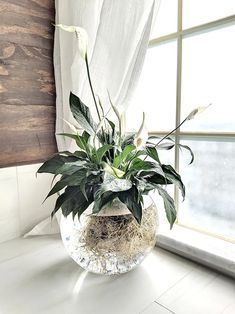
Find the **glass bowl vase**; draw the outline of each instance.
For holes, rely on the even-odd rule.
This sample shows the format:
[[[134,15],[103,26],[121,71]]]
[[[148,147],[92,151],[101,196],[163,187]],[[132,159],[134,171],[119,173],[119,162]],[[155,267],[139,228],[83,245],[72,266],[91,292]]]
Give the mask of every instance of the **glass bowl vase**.
[[[71,214],[66,218],[62,215],[60,226],[62,239],[65,247],[69,254],[81,267],[90,272],[101,274],[111,275],[124,273],[131,270],[142,262],[142,261],[155,245],[158,228],[158,216],[157,209],[152,199],[148,196],[144,196],[144,203],[141,224],[138,224],[134,217],[123,203],[116,199],[111,204],[104,206],[98,214],[92,214],[92,210],[93,204],[91,204],[85,212],[81,216],[79,221],[76,216],[74,221]]]

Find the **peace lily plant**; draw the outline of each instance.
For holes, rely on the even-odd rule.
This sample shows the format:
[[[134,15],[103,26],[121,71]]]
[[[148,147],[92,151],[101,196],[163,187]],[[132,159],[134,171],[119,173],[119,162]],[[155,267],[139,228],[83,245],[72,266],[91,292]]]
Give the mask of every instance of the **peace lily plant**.
[[[87,52],[87,43],[88,37],[86,31],[78,26],[55,25],[65,31],[75,33],[78,41],[78,48],[81,56],[85,62],[90,87],[98,119],[98,124],[92,117],[89,109],[80,98],[71,92],[69,97],[70,109],[75,120],[84,130],[81,135],[76,127],[70,126],[74,133],[64,133],[59,135],[71,138],[76,144],[78,148],[75,152],[64,151],[57,154],[47,161],[39,168],[38,173],[51,173],[59,177],[47,197],[60,192],[51,217],[61,208],[65,217],[72,213],[73,218],[78,217],[93,203],[93,213],[97,214],[103,207],[117,198],[129,209],[139,224],[141,223],[143,203],[143,196],[155,189],[163,199],[167,219],[172,227],[176,219],[176,212],[174,201],[165,189],[166,185],[174,184],[181,190],[183,198],[185,197],[185,187],[179,175],[172,166],[161,162],[158,154],[159,150],[169,150],[178,145],[188,150],[191,155],[191,164],[194,158],[192,151],[188,146],[176,144],[170,135],[184,123],[192,118],[206,107],[201,107],[194,110],[172,131],[162,138],[148,135],[145,124],[145,114],[143,114],[143,120],[138,133],[125,134],[122,129],[122,121],[117,107],[113,103],[109,95],[110,108],[116,115],[117,123],[110,120],[104,111],[100,98],[95,96],[91,80]]]

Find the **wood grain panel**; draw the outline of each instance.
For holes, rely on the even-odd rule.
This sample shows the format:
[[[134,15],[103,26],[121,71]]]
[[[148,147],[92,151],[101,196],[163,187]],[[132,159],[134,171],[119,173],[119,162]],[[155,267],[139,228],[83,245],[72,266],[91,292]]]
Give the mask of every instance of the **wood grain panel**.
[[[0,141],[1,145],[0,164],[8,163],[6,165],[12,165],[16,163],[21,164],[26,162],[39,161],[44,160],[55,152],[54,126],[55,112],[55,107],[51,106],[38,105],[34,106],[26,105],[7,105],[5,104],[0,106],[0,115],[1,119],[0,130]]]
[[[0,143],[1,147],[0,158],[0,167],[19,164],[28,163],[44,160],[56,151],[56,146],[54,134],[55,126],[55,91],[53,65],[53,40],[54,28],[52,25],[55,13],[53,0],[0,0],[0,133]]]

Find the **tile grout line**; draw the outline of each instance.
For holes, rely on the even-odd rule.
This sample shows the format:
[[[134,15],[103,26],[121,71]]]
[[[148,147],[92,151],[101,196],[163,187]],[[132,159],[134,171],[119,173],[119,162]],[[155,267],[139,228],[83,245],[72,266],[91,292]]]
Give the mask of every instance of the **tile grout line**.
[[[172,311],[168,308],[160,303],[156,301],[153,302],[155,303],[167,310],[171,313],[176,314],[176,313]]]
[[[197,269],[200,269],[201,265],[197,265],[196,267],[192,269],[186,274],[181,278],[174,284],[165,291],[159,296],[158,297],[154,302],[170,311],[171,313],[175,314],[175,312],[173,312],[165,306],[158,302],[157,300],[158,300],[166,293],[167,293],[179,283],[192,273]],[[217,274],[205,285],[208,286],[215,280],[219,277],[220,277],[220,274]]]
[[[161,304],[156,301],[158,300],[166,293],[173,288],[181,281],[195,270],[193,269],[190,270],[190,271],[177,281],[163,292],[158,296],[156,300],[155,300],[151,303],[149,304],[142,310],[141,311],[139,314],[144,313],[144,312],[151,304],[155,302],[156,303],[162,306],[163,307],[165,306]],[[172,313],[174,313],[173,311]]]
[[[163,293],[158,296],[156,300],[153,301],[157,303],[157,299],[158,301],[164,294],[168,292],[173,288],[180,282],[183,280],[194,271],[196,271],[194,270],[198,268],[196,267],[192,269],[186,274],[177,281],[171,286],[164,291]]]

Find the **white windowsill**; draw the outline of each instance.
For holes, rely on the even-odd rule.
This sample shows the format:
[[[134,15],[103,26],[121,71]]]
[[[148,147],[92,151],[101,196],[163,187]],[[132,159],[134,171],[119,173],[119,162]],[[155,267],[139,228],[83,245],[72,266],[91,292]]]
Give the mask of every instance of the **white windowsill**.
[[[161,247],[175,253],[200,263],[217,270],[227,275],[231,276],[235,278],[235,244],[192,230],[176,225],[171,230],[164,228],[161,229],[158,238],[157,246]]]

